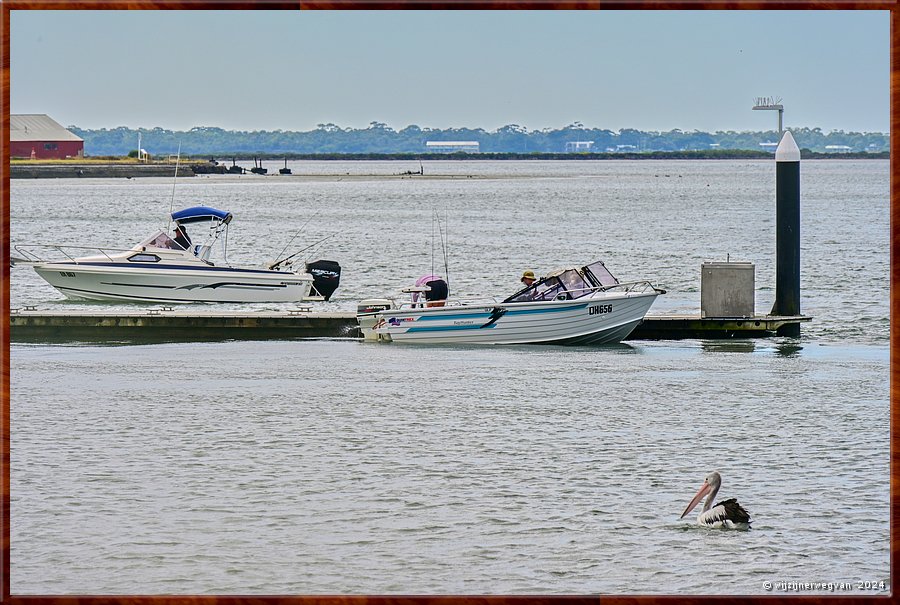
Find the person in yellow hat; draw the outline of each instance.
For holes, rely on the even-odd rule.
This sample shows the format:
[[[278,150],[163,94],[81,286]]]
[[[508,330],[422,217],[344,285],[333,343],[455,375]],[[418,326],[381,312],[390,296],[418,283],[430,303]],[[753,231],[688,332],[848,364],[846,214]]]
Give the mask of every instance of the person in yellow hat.
[[[520,281],[524,284],[525,288],[519,295],[509,300],[512,302],[526,302],[534,300],[537,293],[533,289],[529,289],[536,281],[536,277],[534,271],[528,270],[522,274]]]

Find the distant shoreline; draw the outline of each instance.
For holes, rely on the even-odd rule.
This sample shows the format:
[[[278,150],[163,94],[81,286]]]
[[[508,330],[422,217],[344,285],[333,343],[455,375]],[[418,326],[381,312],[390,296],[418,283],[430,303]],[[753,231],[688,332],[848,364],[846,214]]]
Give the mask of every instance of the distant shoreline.
[[[390,161],[405,162],[533,160],[556,161],[675,160],[772,160],[774,154],[754,151],[740,152],[729,151],[679,152],[551,154],[545,153],[521,154],[504,153],[500,154],[485,153],[473,154],[457,153],[444,155],[432,154],[302,154],[233,156],[250,175],[248,164],[265,161],[272,163],[267,169],[269,175],[277,175],[283,160],[302,161]],[[132,158],[105,157],[59,160],[10,160],[10,179],[60,178],[109,178],[168,177],[174,173],[174,162],[164,161],[138,163]],[[186,157],[179,160],[178,177],[215,174],[228,174],[227,169],[233,165],[231,159],[216,158],[217,164],[210,163],[210,158]],[[890,160],[889,152],[824,154],[808,151],[801,152],[802,159],[851,160]],[[427,171],[408,170],[390,176],[428,178]]]
[[[328,161],[333,160],[357,161],[362,160],[438,161],[453,160],[560,160],[570,161],[591,160],[642,160],[707,159],[713,160],[758,159],[773,159],[775,153],[755,150],[706,150],[696,151],[607,152],[603,153],[549,153],[545,152],[523,153],[506,152],[502,153],[481,152],[477,153],[458,152],[445,154],[399,153],[378,154],[374,153],[341,153],[303,154],[291,153],[239,154],[215,155],[214,158],[221,164],[230,164],[232,158],[245,161],[257,159],[273,162],[308,160]],[[889,152],[868,153],[864,152],[848,153],[821,153],[805,149],[800,151],[803,159],[890,159]],[[209,160],[209,156],[191,156],[189,161],[193,163],[199,160]]]
[[[775,153],[755,150],[686,150],[682,151],[617,152],[556,153],[540,152],[519,153],[513,152],[494,153],[490,152],[469,153],[461,152],[443,154],[431,153],[273,153],[246,152],[213,154],[212,158],[208,155],[183,155],[179,161],[183,164],[207,163],[213,158],[221,165],[227,165],[233,161],[251,162],[255,159],[271,162],[296,161],[350,161],[371,160],[394,161],[497,160],[648,160],[699,159],[724,160],[747,159],[772,159]],[[10,159],[10,166],[33,166],[56,165],[74,166],[79,164],[90,165],[104,164],[141,166],[174,164],[174,158],[166,160],[156,160],[148,164],[138,163],[134,158],[115,156],[88,156],[63,160],[44,160]],[[886,151],[873,153],[861,152],[825,153],[802,149],[801,154],[802,159],[890,159],[890,153]]]

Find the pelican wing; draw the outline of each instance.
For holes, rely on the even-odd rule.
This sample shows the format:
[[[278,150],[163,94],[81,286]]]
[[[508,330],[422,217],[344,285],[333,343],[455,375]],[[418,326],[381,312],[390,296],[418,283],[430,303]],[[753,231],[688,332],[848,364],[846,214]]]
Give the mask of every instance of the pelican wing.
[[[732,524],[750,524],[750,517],[748,512],[733,498],[718,503],[709,510],[701,514],[697,520],[701,524],[711,526],[720,526],[725,525],[729,522]]]

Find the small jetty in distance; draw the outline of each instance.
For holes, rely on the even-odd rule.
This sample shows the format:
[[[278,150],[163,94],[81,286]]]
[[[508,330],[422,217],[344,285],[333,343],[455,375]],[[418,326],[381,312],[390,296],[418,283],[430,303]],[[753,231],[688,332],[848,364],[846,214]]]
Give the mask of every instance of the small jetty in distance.
[[[101,163],[96,162],[90,163],[67,162],[63,163],[39,163],[9,164],[10,179],[69,178],[125,178],[148,177],[166,177],[171,178],[175,172],[175,164]],[[193,177],[198,173],[189,165],[182,164],[177,167],[177,177]]]

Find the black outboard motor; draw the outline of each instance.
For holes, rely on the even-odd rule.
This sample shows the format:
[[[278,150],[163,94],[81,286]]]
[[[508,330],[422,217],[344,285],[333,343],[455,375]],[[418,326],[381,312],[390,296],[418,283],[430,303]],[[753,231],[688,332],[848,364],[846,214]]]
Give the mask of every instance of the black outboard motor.
[[[327,301],[338,287],[340,279],[341,268],[338,262],[327,260],[318,260],[306,264],[306,271],[313,276],[313,289]]]

